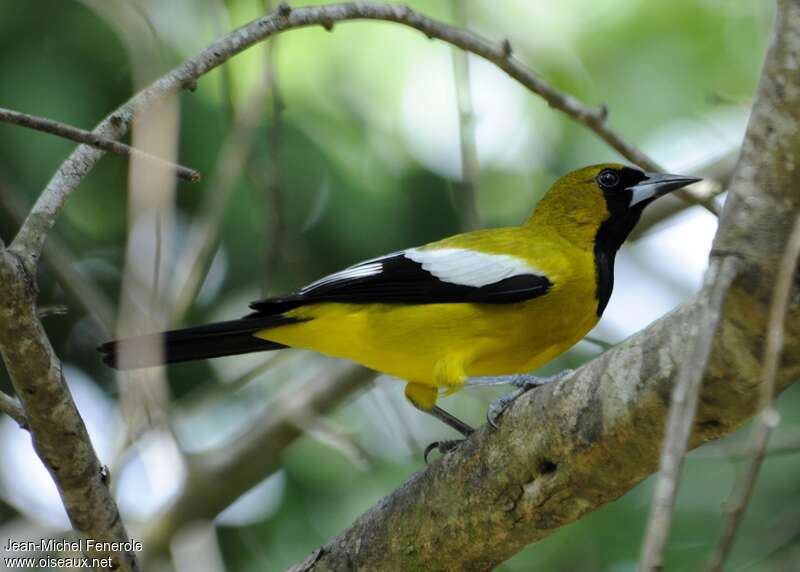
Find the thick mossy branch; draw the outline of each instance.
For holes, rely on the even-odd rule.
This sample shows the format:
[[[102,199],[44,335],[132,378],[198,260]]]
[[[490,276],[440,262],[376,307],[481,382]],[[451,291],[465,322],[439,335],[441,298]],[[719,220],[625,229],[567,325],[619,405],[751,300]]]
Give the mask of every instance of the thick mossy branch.
[[[357,520],[353,526],[292,569],[317,571],[363,569],[423,570],[489,570],[526,546],[624,494],[657,468],[672,387],[710,291],[707,287],[695,298],[585,366],[567,380],[527,393],[504,415],[499,431],[479,430],[458,449],[415,476]],[[736,258],[738,274],[727,294],[699,398],[699,405],[690,441],[691,448],[734,431],[753,414],[758,403],[759,375],[767,313],[782,253],[800,206],[800,170],[800,86],[796,67],[800,59],[800,2],[781,1],[779,15],[742,150],[711,257],[716,266],[727,257]],[[784,357],[777,378],[778,390],[800,377],[800,310],[796,291],[786,319]]]
[[[489,570],[524,547],[624,494],[657,468],[672,385],[699,312],[699,304],[694,300],[595,360],[567,380],[529,392],[504,416],[497,432],[483,428],[454,452],[415,476],[363,516],[352,527],[293,570],[395,569],[400,570]],[[731,432],[752,415],[757,400],[758,356],[750,348],[759,348],[760,333],[753,324],[738,325],[728,319],[716,341],[691,442],[692,447]],[[800,332],[795,330],[788,340],[794,361],[785,361],[779,378],[782,387],[800,375]],[[797,307],[790,318],[800,323]],[[727,357],[733,352],[739,358],[734,362]]]
[[[688,303],[583,368],[569,379],[525,395],[505,414],[499,431],[478,430],[461,448],[419,474],[362,517],[342,535],[312,555],[296,569],[487,570],[525,546],[625,493],[656,468],[672,382],[698,320],[703,299]],[[796,70],[800,55],[800,3],[782,0],[773,41],[715,246],[715,257],[737,257],[739,272],[727,296],[705,378],[691,445],[732,432],[754,412],[766,315],[779,259],[798,208],[797,178],[800,143],[800,92]],[[38,200],[8,251],[0,247],[0,351],[23,407],[36,449],[56,482],[70,518],[80,534],[99,540],[125,541],[126,534],[83,423],[64,382],[59,364],[36,313],[35,267],[48,234],[70,194],[104,153],[82,145],[63,163]],[[102,121],[94,133],[111,140],[123,136],[134,116],[182,89],[194,87],[198,78],[255,43],[285,30],[318,25],[331,29],[337,21],[364,19],[393,21],[490,60],[552,106],[584,123],[630,160],[652,169],[656,165],[606,127],[604,110],[591,108],[552,88],[512,56],[509,42],[491,42],[470,32],[436,22],[403,6],[359,3],[293,8],[286,6],[227,35],[152,84]],[[800,310],[794,304],[787,318],[786,345],[778,382],[781,388],[800,375]],[[132,553],[114,555],[121,570],[137,569]]]

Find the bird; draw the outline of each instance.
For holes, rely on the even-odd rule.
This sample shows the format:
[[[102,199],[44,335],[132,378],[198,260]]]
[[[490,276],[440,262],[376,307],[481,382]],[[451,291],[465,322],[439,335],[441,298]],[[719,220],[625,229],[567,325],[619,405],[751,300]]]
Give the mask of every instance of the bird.
[[[291,294],[250,303],[250,312],[242,318],[108,342],[98,348],[106,365],[124,370],[263,351],[300,348],[350,360],[405,381],[405,396],[415,407],[438,418],[466,437],[474,429],[437,405],[438,397],[451,394],[467,386],[509,383],[519,388],[516,394],[504,396],[491,405],[487,416],[492,426],[519,392],[565,377],[564,373],[544,379],[528,373],[553,360],[583,338],[599,321],[613,292],[615,255],[638,222],[644,209],[659,197],[700,180],[695,177],[649,172],[619,163],[605,163],[580,168],[561,177],[547,190],[527,220],[516,226],[476,230],[370,259],[318,279]]]

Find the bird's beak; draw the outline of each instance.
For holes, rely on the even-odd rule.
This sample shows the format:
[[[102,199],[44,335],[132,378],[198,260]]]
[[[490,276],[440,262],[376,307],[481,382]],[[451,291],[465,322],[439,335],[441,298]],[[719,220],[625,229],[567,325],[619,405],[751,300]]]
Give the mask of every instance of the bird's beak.
[[[630,188],[633,194],[630,205],[631,207],[639,203],[662,196],[665,194],[701,180],[700,178],[671,174],[649,173],[645,173],[646,177],[644,180]]]

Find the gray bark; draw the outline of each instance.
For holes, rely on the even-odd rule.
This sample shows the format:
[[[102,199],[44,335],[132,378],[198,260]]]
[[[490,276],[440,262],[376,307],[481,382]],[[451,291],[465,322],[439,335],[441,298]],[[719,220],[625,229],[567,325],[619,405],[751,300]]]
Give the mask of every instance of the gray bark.
[[[128,538],[85,426],[63,378],[61,363],[55,354],[36,312],[37,289],[34,278],[26,269],[20,257],[11,250],[0,249],[0,352],[16,392],[23,406],[35,450],[55,481],[71,523],[80,534],[95,541],[125,543]],[[101,559],[112,556],[115,570],[130,571],[139,569],[133,551],[105,551],[87,550],[87,556]]]
[[[695,298],[578,370],[571,378],[526,393],[504,416],[497,432],[481,428],[454,452],[420,472],[361,517],[350,528],[291,569],[313,571],[371,569],[416,570],[489,570],[525,547],[624,494],[657,468],[672,387],[689,346],[695,343],[699,319],[713,284],[708,284]],[[780,8],[753,111],[712,252],[710,272],[728,257],[735,257],[738,274],[727,293],[706,371],[690,441],[691,448],[732,432],[751,417],[757,405],[766,318],[780,258],[800,206],[800,80],[800,2],[784,0]],[[796,288],[786,321],[784,356],[777,380],[779,391],[800,376],[800,301]]]

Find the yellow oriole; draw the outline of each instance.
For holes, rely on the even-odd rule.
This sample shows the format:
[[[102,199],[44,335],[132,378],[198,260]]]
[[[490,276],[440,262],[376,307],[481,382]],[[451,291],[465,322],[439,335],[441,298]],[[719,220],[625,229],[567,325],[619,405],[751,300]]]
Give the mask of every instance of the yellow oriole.
[[[308,349],[353,361],[407,381],[405,395],[417,408],[430,413],[466,435],[472,429],[435,405],[440,394],[449,394],[469,384],[511,383],[526,388],[549,380],[522,375],[555,358],[579,341],[599,320],[612,294],[614,257],[647,205],[660,196],[699,180],[691,177],[650,173],[619,164],[600,164],[567,174],[552,185],[527,221],[519,226],[473,231],[369,260],[322,278],[285,297],[267,299],[251,304],[252,313],[240,319],[124,340],[121,352],[117,342],[108,342],[99,348],[109,366],[126,369],[157,365],[152,343],[161,343],[163,364],[291,347]],[[509,401],[500,401],[500,412]]]

